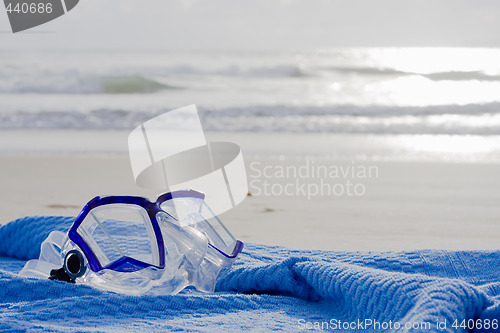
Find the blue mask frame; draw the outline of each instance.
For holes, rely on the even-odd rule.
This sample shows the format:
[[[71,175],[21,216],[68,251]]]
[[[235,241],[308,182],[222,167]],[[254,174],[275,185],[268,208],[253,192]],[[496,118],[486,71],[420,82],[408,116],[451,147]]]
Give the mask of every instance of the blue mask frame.
[[[182,190],[162,194],[154,203],[146,198],[134,196],[115,196],[95,197],[86,204],[76,219],[69,231],[68,236],[75,244],[79,246],[84,253],[88,261],[90,269],[94,272],[98,272],[105,269],[121,272],[133,272],[150,267],[161,269],[165,268],[165,250],[164,243],[160,227],[156,218],[157,212],[165,212],[161,208],[161,204],[169,200],[176,198],[195,198],[204,199],[205,194],[192,190]],[[104,266],[102,266],[96,256],[77,231],[81,224],[92,209],[109,204],[118,204],[127,204],[140,206],[146,210],[155,235],[159,253],[159,264],[158,266],[125,256]],[[209,246],[213,248],[228,258],[234,258],[243,250],[243,243],[237,239],[232,254],[225,253],[213,245],[209,243]]]

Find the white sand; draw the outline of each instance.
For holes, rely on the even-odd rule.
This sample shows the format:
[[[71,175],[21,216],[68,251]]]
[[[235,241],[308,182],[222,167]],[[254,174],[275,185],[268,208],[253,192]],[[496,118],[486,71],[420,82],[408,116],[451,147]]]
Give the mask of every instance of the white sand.
[[[236,237],[244,241],[282,245],[295,248],[350,250],[404,250],[422,248],[467,249],[494,249],[500,246],[500,165],[483,159],[481,163],[455,162],[468,156],[466,151],[451,162],[437,152],[424,162],[412,161],[410,151],[384,141],[383,137],[260,134],[210,133],[209,139],[233,141],[242,145],[253,195],[249,197],[239,206],[221,217]],[[27,215],[76,215],[84,204],[96,194],[145,195],[153,198],[156,192],[139,189],[134,183],[126,151],[126,132],[5,131],[0,133],[0,200],[2,204],[0,212],[0,224]],[[263,190],[264,179],[276,189],[291,184],[288,189],[296,190],[296,179],[256,176],[264,167],[276,171],[281,167],[298,168],[308,164],[338,168],[352,166],[376,166],[379,176],[368,179],[323,179],[327,184],[343,183],[347,180],[362,184],[367,192],[361,196],[314,195],[308,200],[300,191],[294,196],[254,195]],[[314,184],[321,182],[321,178],[301,177],[299,183]],[[396,155],[402,158],[382,158]]]

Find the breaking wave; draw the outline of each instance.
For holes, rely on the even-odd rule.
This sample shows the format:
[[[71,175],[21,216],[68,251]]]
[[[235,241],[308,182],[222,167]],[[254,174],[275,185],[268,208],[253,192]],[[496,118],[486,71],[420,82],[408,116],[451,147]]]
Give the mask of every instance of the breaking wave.
[[[182,89],[179,87],[171,86],[153,79],[144,77],[137,75],[111,76],[96,77],[94,76],[82,76],[67,73],[59,75],[55,74],[45,76],[41,79],[33,79],[33,77],[25,76],[11,80],[0,80],[0,93],[15,93],[66,94],[138,94],[153,93],[164,90],[177,89]]]
[[[376,134],[427,134],[500,135],[500,103],[482,105],[410,107],[367,107],[343,106],[323,108],[315,107],[268,106],[219,109],[200,109],[200,114],[205,129],[215,131],[285,132],[302,133],[306,132]],[[144,111],[98,109],[83,112],[79,110],[63,111],[16,112],[0,114],[0,129],[92,129],[96,130],[115,129],[131,129],[154,116],[167,112],[170,108],[148,112]]]

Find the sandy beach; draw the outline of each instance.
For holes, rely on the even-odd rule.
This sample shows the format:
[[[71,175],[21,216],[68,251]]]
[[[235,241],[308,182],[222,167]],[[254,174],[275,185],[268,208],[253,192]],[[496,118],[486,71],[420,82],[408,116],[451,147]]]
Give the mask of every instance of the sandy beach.
[[[499,1],[242,1],[14,1],[4,0],[6,12],[0,22],[0,194],[0,331],[17,332],[303,332],[307,331],[366,332],[497,332],[500,327],[500,28]]]
[[[357,250],[404,250],[430,248],[453,249],[495,249],[499,247],[500,227],[497,220],[500,215],[500,165],[493,161],[471,162],[455,154],[455,160],[432,151],[423,161],[412,160],[402,147],[403,137],[386,138],[337,135],[242,133],[208,133],[207,137],[214,141],[234,141],[242,147],[247,169],[250,194],[242,204],[222,216],[223,220],[236,237],[244,241],[307,249]],[[0,176],[2,209],[0,215],[1,224],[29,215],[77,215],[84,204],[96,195],[117,194],[141,195],[154,199],[158,192],[141,189],[135,185],[126,149],[127,132],[91,131],[2,131],[0,162],[2,170]],[[353,173],[348,170],[366,171],[370,166],[372,175]]]

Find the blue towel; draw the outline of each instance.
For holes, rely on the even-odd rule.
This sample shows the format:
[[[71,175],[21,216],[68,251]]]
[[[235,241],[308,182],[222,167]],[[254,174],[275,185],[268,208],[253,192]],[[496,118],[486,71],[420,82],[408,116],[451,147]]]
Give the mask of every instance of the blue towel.
[[[258,332],[271,330],[302,331],[323,329],[344,332],[390,332],[394,331],[417,332],[500,332],[500,251],[455,251],[429,250],[398,252],[346,252],[293,250],[282,247],[248,244],[230,271],[221,276],[213,294],[205,294],[189,288],[174,296],[126,296],[98,290],[85,286],[56,281],[21,278],[16,275],[28,259],[38,258],[40,244],[51,230],[67,231],[74,219],[70,217],[26,217],[0,227],[0,329],[7,331],[53,331],[72,332],[119,331],[205,331],[209,332],[253,330]]]

